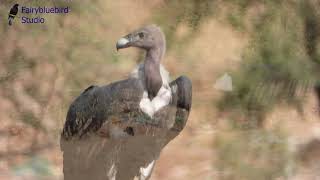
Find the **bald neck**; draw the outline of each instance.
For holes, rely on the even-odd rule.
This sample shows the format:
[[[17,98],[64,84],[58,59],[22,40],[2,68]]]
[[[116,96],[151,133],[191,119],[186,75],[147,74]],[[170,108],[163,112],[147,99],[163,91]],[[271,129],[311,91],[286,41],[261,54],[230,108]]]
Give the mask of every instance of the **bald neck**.
[[[148,92],[149,99],[153,99],[157,94],[163,83],[162,78],[160,72],[160,63],[162,58],[164,54],[165,48],[163,44],[162,45],[148,50],[147,51],[144,64],[145,83],[147,92]]]

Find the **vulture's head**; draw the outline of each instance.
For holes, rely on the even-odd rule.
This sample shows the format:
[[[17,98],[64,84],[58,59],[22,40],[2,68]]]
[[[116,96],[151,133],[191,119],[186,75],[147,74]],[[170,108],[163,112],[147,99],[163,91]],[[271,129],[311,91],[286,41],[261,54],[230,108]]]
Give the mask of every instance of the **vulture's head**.
[[[14,7],[18,7],[19,5],[20,4],[15,4]]]
[[[155,25],[148,25],[133,32],[119,39],[116,45],[117,50],[120,49],[130,47],[136,47],[148,50],[155,48],[159,48],[163,49],[165,45],[165,37],[163,33],[160,28]]]

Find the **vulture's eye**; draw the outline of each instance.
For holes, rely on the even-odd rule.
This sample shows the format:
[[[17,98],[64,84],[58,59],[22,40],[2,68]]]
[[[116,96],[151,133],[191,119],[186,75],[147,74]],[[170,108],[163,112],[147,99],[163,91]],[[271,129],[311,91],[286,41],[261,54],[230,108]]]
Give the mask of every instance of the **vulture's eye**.
[[[144,34],[145,33],[141,32],[138,34],[140,38],[144,38]]]

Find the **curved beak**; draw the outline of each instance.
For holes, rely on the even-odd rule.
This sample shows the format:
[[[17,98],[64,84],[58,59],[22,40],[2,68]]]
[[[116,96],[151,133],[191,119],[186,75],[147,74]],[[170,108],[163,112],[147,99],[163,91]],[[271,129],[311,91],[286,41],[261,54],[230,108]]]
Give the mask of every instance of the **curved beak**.
[[[124,38],[119,39],[116,44],[116,47],[117,51],[120,49],[129,47],[130,40],[126,37],[122,37]]]

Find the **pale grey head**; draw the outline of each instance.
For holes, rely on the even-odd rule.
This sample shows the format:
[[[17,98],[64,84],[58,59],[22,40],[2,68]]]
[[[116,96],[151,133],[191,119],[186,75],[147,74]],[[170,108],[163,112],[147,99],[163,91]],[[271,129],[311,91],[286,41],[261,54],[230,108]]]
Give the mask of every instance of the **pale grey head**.
[[[132,32],[120,39],[119,40],[116,45],[117,50],[120,49],[130,47],[136,47],[147,50],[158,48],[162,48],[164,51],[165,45],[165,37],[163,33],[159,27],[155,25],[148,25],[144,27],[139,29]]]
[[[158,26],[154,25],[149,25],[132,32],[118,40],[116,46],[117,50],[130,47],[135,47],[143,49],[146,51],[146,55],[144,64],[145,84],[146,89],[148,93],[149,98],[151,99],[156,96],[158,92],[162,85],[162,79],[160,73],[160,62],[163,57],[165,52],[166,44],[164,33],[162,31]]]

